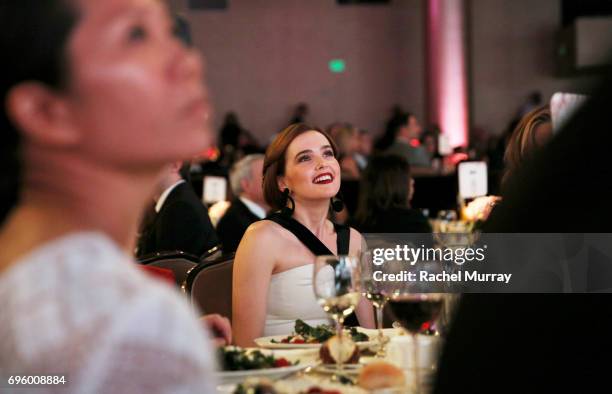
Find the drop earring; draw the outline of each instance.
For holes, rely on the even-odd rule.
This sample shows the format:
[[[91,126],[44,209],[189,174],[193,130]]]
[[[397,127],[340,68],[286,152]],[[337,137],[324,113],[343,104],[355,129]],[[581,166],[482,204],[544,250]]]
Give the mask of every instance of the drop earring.
[[[295,203],[293,199],[290,195],[290,190],[286,187],[283,192],[283,196],[284,206],[281,210],[281,214],[290,217],[293,213],[295,209]],[[288,207],[287,204],[289,202],[291,203],[291,207]]]

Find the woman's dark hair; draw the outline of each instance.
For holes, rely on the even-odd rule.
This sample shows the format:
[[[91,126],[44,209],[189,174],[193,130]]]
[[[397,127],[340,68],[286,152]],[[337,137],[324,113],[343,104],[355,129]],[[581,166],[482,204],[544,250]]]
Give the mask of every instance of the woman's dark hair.
[[[377,216],[381,213],[393,208],[408,208],[410,189],[410,167],[408,163],[404,158],[393,155],[379,155],[371,158],[366,168],[362,174],[359,199],[355,220],[357,224],[375,223]]]
[[[335,143],[331,137],[325,132],[318,128],[307,125],[303,123],[297,123],[289,126],[279,133],[266,151],[263,168],[263,189],[264,197],[269,206],[274,210],[279,210],[285,207],[286,201],[282,191],[278,189],[277,177],[284,175],[286,160],[286,152],[291,142],[298,136],[309,131],[316,131],[322,134],[327,138],[335,156],[338,157],[338,151]]]
[[[2,106],[0,114],[0,224],[4,221],[7,214],[18,201],[18,192],[20,185],[20,166],[19,132],[7,114],[7,96],[13,87],[25,81],[37,81],[55,89],[60,89],[65,86],[68,70],[65,50],[69,35],[77,21],[76,10],[64,0],[20,0],[16,1],[3,1],[0,5],[0,52],[3,56],[3,70],[0,74],[0,94]]]

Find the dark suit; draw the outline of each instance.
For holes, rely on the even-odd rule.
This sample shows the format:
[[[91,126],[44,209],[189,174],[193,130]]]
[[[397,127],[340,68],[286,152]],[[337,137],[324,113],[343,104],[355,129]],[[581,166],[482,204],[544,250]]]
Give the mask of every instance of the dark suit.
[[[205,205],[199,200],[192,187],[187,183],[181,183],[169,193],[159,212],[152,217],[150,223],[143,229],[139,244],[138,256],[141,256],[156,252],[180,250],[199,257],[211,248],[218,244],[218,240],[210,219]]]
[[[610,338],[612,330],[612,296],[603,294],[508,294],[486,295],[464,295],[441,358],[435,393],[511,393],[611,392],[609,360],[612,349]],[[489,232],[527,233],[536,232],[564,233],[579,232],[610,232],[612,189],[607,184],[612,178],[610,155],[612,132],[610,125],[609,104],[612,100],[611,82],[534,159],[524,163],[518,173],[511,178],[502,204],[493,211],[485,229]],[[584,387],[598,387],[595,392]]]
[[[232,201],[230,206],[218,223],[217,228],[217,233],[221,241],[223,252],[228,253],[236,251],[239,244],[247,228],[254,222],[260,220],[257,216],[251,212],[245,204],[238,198]]]

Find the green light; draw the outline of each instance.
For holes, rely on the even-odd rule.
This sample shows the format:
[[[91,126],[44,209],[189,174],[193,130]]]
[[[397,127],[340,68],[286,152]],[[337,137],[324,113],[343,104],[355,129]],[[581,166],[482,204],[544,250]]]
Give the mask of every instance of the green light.
[[[345,71],[346,65],[344,60],[342,59],[333,59],[329,61],[329,68],[332,73],[341,73]]]

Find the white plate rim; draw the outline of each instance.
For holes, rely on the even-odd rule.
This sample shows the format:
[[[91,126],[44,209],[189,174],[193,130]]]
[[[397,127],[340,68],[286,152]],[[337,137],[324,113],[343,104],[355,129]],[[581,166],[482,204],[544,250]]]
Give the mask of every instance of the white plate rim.
[[[289,334],[285,335],[281,335],[262,337],[255,339],[254,341],[258,346],[262,348],[273,349],[316,349],[320,348],[321,344],[319,343],[302,344],[282,343],[273,343],[270,341],[275,340],[279,341],[288,336]],[[361,349],[367,348],[376,345],[376,339],[370,337],[370,341],[360,342],[356,342],[357,346]]]
[[[343,373],[349,375],[358,375],[365,364],[357,363],[352,363],[350,364],[343,364]],[[316,371],[325,374],[333,374],[337,372],[334,364],[321,364],[317,366]]]
[[[273,375],[282,374],[288,374],[302,370],[310,367],[316,364],[312,362],[300,363],[299,364],[290,366],[275,368],[253,369],[249,370],[229,371],[219,371],[215,373],[220,380],[244,378],[251,377]]]

